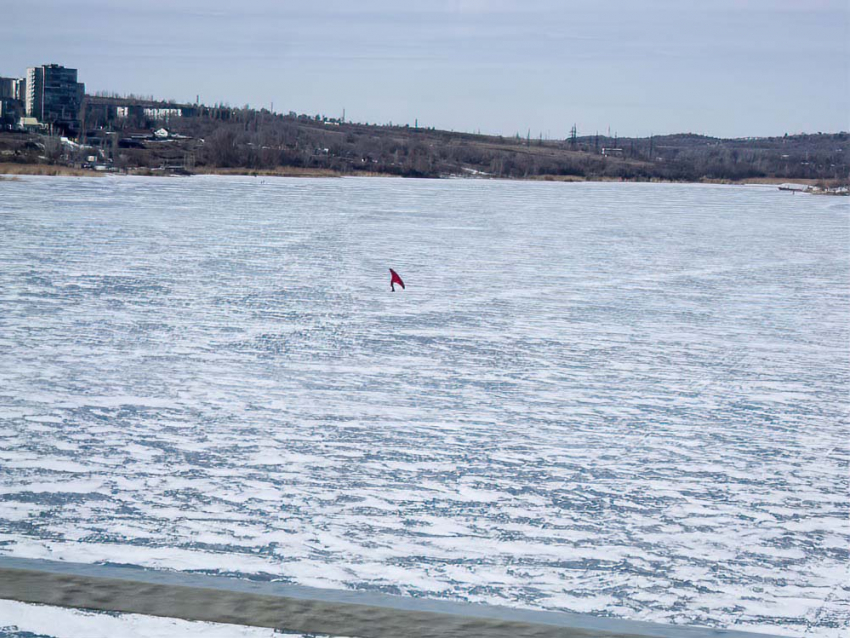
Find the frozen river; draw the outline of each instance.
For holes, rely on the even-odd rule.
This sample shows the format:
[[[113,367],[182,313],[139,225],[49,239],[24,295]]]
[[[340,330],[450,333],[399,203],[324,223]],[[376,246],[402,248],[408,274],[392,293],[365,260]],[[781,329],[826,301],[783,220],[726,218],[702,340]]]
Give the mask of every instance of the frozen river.
[[[850,208],[843,198],[796,196],[766,187],[339,179],[315,180],[200,177],[184,179],[106,178],[33,178],[0,182],[0,554],[242,574],[322,587],[347,588],[807,636],[842,637],[850,626],[848,488],[850,297]],[[404,277],[407,291],[390,293],[388,267]]]

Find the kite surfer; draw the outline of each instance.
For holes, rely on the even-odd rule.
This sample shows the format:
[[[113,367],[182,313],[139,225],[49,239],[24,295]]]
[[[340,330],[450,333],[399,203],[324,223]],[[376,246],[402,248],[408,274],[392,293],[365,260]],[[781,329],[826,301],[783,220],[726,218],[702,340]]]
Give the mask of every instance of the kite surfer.
[[[394,292],[395,290],[394,286],[396,284],[400,285],[403,290],[405,289],[405,285],[400,276],[391,268],[389,269],[391,276],[391,291]]]

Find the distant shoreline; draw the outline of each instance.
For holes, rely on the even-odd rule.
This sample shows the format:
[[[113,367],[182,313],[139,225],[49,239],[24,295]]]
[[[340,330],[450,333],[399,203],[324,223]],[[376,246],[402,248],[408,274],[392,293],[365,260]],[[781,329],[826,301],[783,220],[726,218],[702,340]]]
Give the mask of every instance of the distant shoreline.
[[[777,185],[789,182],[810,186],[814,186],[825,180],[809,179],[793,179],[774,177],[756,177],[737,181],[726,179],[703,178],[698,180],[678,180],[660,179],[563,176],[554,176],[547,175],[522,178],[457,177],[431,178],[423,179],[457,179],[484,180],[495,179],[513,181],[579,183],[583,182],[626,183],[662,183],[739,185],[753,184]],[[119,172],[107,172],[56,165],[37,164],[0,163],[0,180],[9,181],[21,176],[98,177],[109,175],[119,176],[172,177],[176,175],[148,169],[135,169]],[[289,167],[281,167],[276,169],[216,168],[203,168],[185,173],[186,177],[206,175],[272,177],[325,178],[334,177],[400,177],[387,173],[343,173],[328,169]],[[402,176],[401,179],[417,179]]]

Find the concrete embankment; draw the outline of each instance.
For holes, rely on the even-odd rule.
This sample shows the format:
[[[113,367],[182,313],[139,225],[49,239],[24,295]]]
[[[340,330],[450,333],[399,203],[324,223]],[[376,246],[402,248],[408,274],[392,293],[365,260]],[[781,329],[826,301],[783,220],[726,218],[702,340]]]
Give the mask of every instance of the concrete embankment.
[[[53,561],[0,557],[0,598],[34,603],[282,629],[290,631],[368,638],[595,638],[609,637],[626,638],[763,638],[767,635],[705,628],[674,626],[564,613],[546,612],[383,595],[368,592],[328,590],[218,576],[149,570],[132,567],[78,564]]]

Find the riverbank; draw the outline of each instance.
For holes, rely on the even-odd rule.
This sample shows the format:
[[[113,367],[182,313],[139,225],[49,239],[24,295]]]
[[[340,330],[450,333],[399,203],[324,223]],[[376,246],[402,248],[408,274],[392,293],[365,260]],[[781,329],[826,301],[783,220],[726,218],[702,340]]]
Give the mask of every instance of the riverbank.
[[[131,168],[125,171],[100,171],[92,169],[84,169],[58,165],[10,163],[0,163],[0,179],[7,179],[25,175],[49,176],[98,177],[106,175],[121,175],[163,177],[202,175],[234,175],[264,177],[341,177],[346,174],[329,169],[292,167],[280,167],[273,169],[219,168],[200,167],[190,171],[172,171],[144,168]],[[390,175],[382,173],[357,173],[358,176],[385,177]]]
[[[99,176],[104,174],[100,172],[90,170],[58,165],[38,164],[0,163],[0,178],[14,176],[27,175],[50,176]]]
[[[737,185],[778,185],[788,183],[788,179],[776,177],[754,178],[737,180],[708,178],[704,177],[696,180],[677,180],[658,178],[624,178],[602,177],[557,176],[546,175],[542,176],[532,176],[525,178],[516,178],[524,181],[569,182],[597,182],[614,183],[619,182],[642,183],[716,184]],[[815,187],[825,182],[824,180],[810,179],[798,179],[793,182],[806,186]],[[825,180],[831,186],[840,185],[838,180]]]
[[[159,177],[206,175],[273,177],[321,178],[350,176],[363,177],[400,177],[389,173],[362,171],[353,173],[321,168],[279,167],[272,169],[197,167],[190,171],[173,171],[145,168],[131,168],[125,171],[111,172],[77,168],[59,165],[14,163],[0,163],[0,180],[8,181],[24,175],[45,176],[100,177],[107,175],[121,175]],[[696,180],[681,180],[639,177],[633,178],[598,176],[552,175],[531,175],[523,177],[501,177],[485,174],[471,175],[445,175],[436,179],[504,179],[518,181],[576,183],[582,182],[625,183],[669,183],[692,184],[759,185],[778,185],[788,183],[787,178],[775,177],[762,177],[737,180],[708,178],[704,177]],[[817,189],[832,189],[847,184],[840,180],[796,179],[793,183]]]
[[[225,168],[218,168],[200,167],[188,172],[191,174],[198,175],[235,175],[265,177],[340,177],[342,173],[329,169],[293,167],[279,167],[272,169]],[[152,172],[147,174],[155,175],[158,173]],[[135,174],[142,174],[136,171]]]

